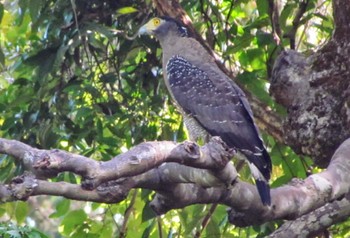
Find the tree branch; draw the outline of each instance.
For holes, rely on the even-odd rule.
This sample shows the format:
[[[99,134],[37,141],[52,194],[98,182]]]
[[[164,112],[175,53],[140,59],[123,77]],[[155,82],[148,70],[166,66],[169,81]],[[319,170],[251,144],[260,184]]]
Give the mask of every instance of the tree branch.
[[[349,217],[350,213],[350,192],[344,198],[340,200],[336,200],[321,207],[303,216],[292,221],[289,221],[283,224],[279,229],[272,233],[269,237],[288,238],[307,237],[311,237],[315,236],[326,229],[332,225],[345,220]]]
[[[295,44],[296,33],[300,25],[301,19],[306,11],[309,3],[309,0],[304,0],[299,2],[299,7],[297,12],[293,20],[291,30],[284,36],[290,39],[290,48],[294,50],[295,48],[296,42]]]
[[[126,153],[117,156],[106,162],[99,162],[83,156],[73,154],[60,150],[41,150],[35,149],[17,141],[2,139],[0,137],[0,153],[2,153],[14,156],[18,160],[23,161],[36,176],[40,178],[47,178],[55,176],[59,173],[65,171],[69,171],[82,176],[84,180],[82,185],[86,189],[93,189],[104,182],[124,177],[134,176],[145,172],[160,165],[165,162],[175,162],[199,168],[206,168],[214,170],[220,170],[224,168],[233,155],[233,151],[226,146],[220,139],[214,137],[211,142],[200,148],[197,144],[190,142],[186,142],[179,144],[172,142],[147,142],[136,146]]]
[[[279,21],[279,6],[278,8],[279,1],[269,0],[268,0],[269,10],[269,15],[272,27],[272,32],[276,45],[281,45],[282,32]]]
[[[87,190],[79,185],[62,182],[47,182],[26,173],[16,178],[8,185],[0,185],[0,197],[2,202],[26,199],[30,196],[43,195],[63,196],[70,199],[110,203],[116,203],[125,199],[132,188],[147,188],[156,191],[157,193],[150,205],[157,214],[162,214],[172,209],[181,208],[189,205],[215,203],[224,204],[230,207],[229,216],[229,221],[238,226],[246,226],[278,219],[295,219],[327,204],[341,198],[349,193],[350,175],[350,139],[346,140],[336,151],[327,169],[321,173],[312,175],[304,180],[294,180],[288,185],[271,190],[272,203],[270,207],[262,204],[255,186],[246,182],[240,181],[237,177],[237,173],[232,163],[228,161],[232,154],[226,148],[219,139],[215,138],[201,148],[190,142],[176,144],[172,142],[147,142],[134,147],[129,151],[106,162],[98,162],[88,158],[56,150],[40,150],[32,148],[20,142],[3,139],[0,139],[0,152],[18,156],[17,159],[22,159],[29,154],[37,160],[32,160],[34,175],[40,167],[41,175],[46,174],[44,170],[50,170],[49,174],[67,171],[76,172],[81,175],[90,175],[94,169],[92,165],[97,166],[94,178],[90,178],[94,186]],[[76,169],[77,165],[85,169]],[[46,163],[42,163],[43,155]],[[16,152],[11,149],[16,148]],[[107,165],[112,166],[107,169]]]

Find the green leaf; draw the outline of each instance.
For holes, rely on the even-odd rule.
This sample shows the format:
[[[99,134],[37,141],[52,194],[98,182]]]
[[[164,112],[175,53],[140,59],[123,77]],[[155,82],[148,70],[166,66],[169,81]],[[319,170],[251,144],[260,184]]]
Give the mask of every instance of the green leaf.
[[[125,7],[118,9],[117,12],[119,15],[129,14],[139,11],[135,8],[131,7]]]
[[[154,211],[150,208],[149,202],[146,202],[145,206],[143,207],[142,214],[142,222],[144,222],[151,219],[156,217],[157,216]]]
[[[70,200],[63,198],[59,200],[56,205],[56,211],[52,213],[49,217],[52,218],[56,218],[64,215],[69,211],[70,205]]]
[[[76,117],[79,118],[87,118],[91,116],[92,115],[92,111],[91,108],[85,107],[81,107],[83,108],[79,108],[77,111]]]
[[[284,175],[279,177],[272,183],[272,187],[279,187],[288,183],[291,179],[291,177],[290,176],[286,176]]]
[[[275,42],[272,35],[261,31],[258,31],[257,34],[257,42],[259,47],[266,46],[264,45],[274,44]]]
[[[288,2],[283,9],[280,15],[280,23],[282,30],[286,30],[287,24],[287,22],[288,18],[292,17],[292,14],[296,7],[296,4],[294,3]]]
[[[106,223],[108,224],[104,224],[103,228],[100,232],[99,234],[100,236],[99,235],[100,238],[109,237],[113,237],[113,225],[116,225],[113,223],[114,224],[110,223]]]
[[[48,48],[38,52],[34,55],[25,60],[25,64],[32,67],[38,67],[38,73],[37,71],[38,80],[43,83],[46,82],[46,76],[52,71],[56,58],[56,56],[57,48]]]
[[[143,238],[147,238],[151,236],[150,235],[155,226],[156,220],[157,219],[153,219],[152,222],[150,222],[146,229],[144,231],[141,237]]]
[[[64,60],[65,56],[66,53],[69,48],[69,46],[62,44],[57,51],[54,61],[53,65],[53,69],[55,69],[59,68]]]
[[[40,16],[39,13],[43,5],[43,0],[30,0],[29,3],[29,10],[30,16],[33,22],[35,22],[38,18]]]
[[[264,15],[268,15],[269,8],[269,4],[267,0],[258,0],[260,1],[256,1],[258,12],[259,10],[259,14],[260,16]]]
[[[201,217],[205,215],[204,211],[206,206],[198,204],[191,206],[181,210],[181,212],[179,212],[179,215],[181,222],[185,229],[185,234],[191,234],[194,229],[200,225],[201,221]],[[196,214],[194,217],[193,214]]]
[[[45,148],[49,148],[53,147],[57,144],[59,136],[53,130],[54,125],[53,125],[51,121],[47,120],[47,121],[41,123],[41,125],[38,131],[37,132],[37,137],[38,139],[40,144]]]
[[[97,133],[100,138],[102,139],[103,137],[103,130],[104,132],[102,121],[99,119],[97,119],[96,126]]]
[[[19,0],[18,2],[18,6],[19,6],[21,10],[19,12],[20,14],[18,18],[17,19],[17,25],[21,25],[23,22],[25,16],[26,10],[28,6],[28,1],[26,0]]]
[[[39,231],[35,230],[30,231],[27,235],[28,237],[29,238],[48,238],[48,236],[47,236],[43,233]]]
[[[212,217],[210,220],[210,221],[205,230],[206,230],[206,237],[219,237],[220,235],[220,231],[219,226],[215,218],[216,217]]]
[[[73,232],[76,227],[83,224],[87,217],[86,213],[82,210],[74,210],[76,211],[72,211],[67,214],[66,215],[63,220],[62,219],[61,225],[63,228],[63,234],[67,236],[69,236],[71,232]]]
[[[4,182],[5,181],[11,178],[12,175],[13,177],[13,170],[15,166],[12,159],[7,156],[4,155],[0,156],[0,181]]]
[[[16,202],[15,212],[15,216],[18,223],[19,224],[23,222],[24,222],[29,210],[28,208],[28,204],[25,202],[20,201]]]
[[[22,236],[18,230],[9,230],[11,231],[7,231],[6,234],[9,234],[11,238],[22,238]]]
[[[87,22],[85,28],[86,31],[91,30],[89,31],[96,32],[97,32],[105,36],[109,39],[113,39],[115,37],[113,31],[108,28],[105,26],[101,24],[97,24],[92,22]],[[97,45],[93,45],[96,47],[97,47]],[[90,42],[90,44],[92,43],[94,42]],[[100,47],[103,46],[102,44]]]
[[[115,83],[117,79],[117,78],[115,73],[108,73],[106,74],[102,74],[100,77],[101,82],[108,83]]]
[[[4,15],[4,7],[3,3],[0,3],[0,24]]]

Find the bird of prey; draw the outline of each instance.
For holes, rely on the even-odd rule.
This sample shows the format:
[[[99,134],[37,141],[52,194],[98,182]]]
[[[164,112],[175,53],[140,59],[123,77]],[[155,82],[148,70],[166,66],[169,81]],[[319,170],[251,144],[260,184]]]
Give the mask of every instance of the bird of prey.
[[[191,140],[197,141],[199,139],[206,140],[211,136],[218,136],[231,148],[236,150],[246,158],[256,184],[261,200],[264,205],[271,205],[269,181],[272,168],[271,161],[253,119],[253,113],[243,91],[216,65],[215,60],[195,38],[191,37],[188,30],[183,24],[172,18],[168,17],[157,17],[152,19],[139,29],[139,34],[147,34],[154,35],[159,41],[162,48],[163,56],[163,73],[166,85],[173,99],[182,115]]]

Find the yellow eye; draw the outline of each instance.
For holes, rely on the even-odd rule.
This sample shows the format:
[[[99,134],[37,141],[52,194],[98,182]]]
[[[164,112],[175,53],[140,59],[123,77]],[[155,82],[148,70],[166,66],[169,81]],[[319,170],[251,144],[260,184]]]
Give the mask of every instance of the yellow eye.
[[[154,18],[153,21],[154,26],[158,26],[161,22],[159,18]]]

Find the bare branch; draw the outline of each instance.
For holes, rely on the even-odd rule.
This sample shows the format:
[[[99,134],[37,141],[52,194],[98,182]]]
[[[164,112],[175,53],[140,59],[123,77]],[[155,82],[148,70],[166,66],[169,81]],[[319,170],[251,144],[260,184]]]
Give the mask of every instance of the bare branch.
[[[106,162],[99,162],[89,158],[60,150],[41,150],[35,149],[17,141],[0,139],[0,153],[3,153],[15,156],[17,159],[26,163],[37,177],[44,178],[55,176],[60,172],[69,171],[84,177],[83,187],[90,190],[95,188],[103,182],[136,175],[141,174],[166,162],[175,162],[188,165],[199,168],[206,168],[214,170],[220,170],[225,167],[232,156],[233,151],[227,148],[221,140],[213,138],[210,143],[200,148],[197,144],[190,142],[186,142],[179,144],[171,142],[147,142],[136,146],[126,153],[117,156]]]
[[[80,185],[72,184],[65,182],[50,182],[37,179],[30,174],[26,173],[24,175],[17,177],[12,180],[11,184],[7,185],[0,185],[0,196],[1,202],[9,202],[19,200],[26,200],[31,196],[44,195],[61,196],[65,197],[69,199],[85,201],[89,201],[109,203],[116,203],[121,201],[125,199],[127,194],[130,191],[126,189],[125,190],[126,186],[113,187],[111,186],[105,189],[102,187],[94,191],[84,190]],[[108,193],[108,196],[105,195]]]
[[[272,33],[275,41],[277,45],[281,45],[282,32],[279,21],[279,5],[278,7],[279,2],[277,1],[272,0],[268,0],[269,8],[269,14],[272,27]]]
[[[312,237],[318,234],[323,231],[330,226],[337,223],[345,220],[349,217],[350,213],[350,194],[348,193],[344,198],[340,200],[336,200],[321,207],[303,216],[292,221],[289,221],[285,223],[277,230],[268,237],[288,238],[307,237]]]
[[[201,203],[218,203],[225,204],[232,208],[229,218],[230,222],[238,226],[246,226],[254,224],[260,224],[267,221],[279,219],[294,219],[308,213],[313,210],[337,199],[349,193],[349,188],[350,178],[348,175],[350,172],[350,159],[348,156],[350,153],[350,138],[341,145],[334,155],[331,163],[327,169],[321,173],[312,175],[304,180],[294,180],[288,185],[271,190],[272,203],[272,207],[263,206],[259,200],[259,197],[253,185],[241,181],[237,179],[232,187],[214,187],[206,188],[192,184],[177,184],[161,191],[151,203],[152,207],[158,214],[162,214],[171,209],[184,207],[192,204]]]
[[[309,0],[304,0],[299,2],[299,7],[297,12],[293,20],[292,25],[293,25],[291,29],[288,33],[286,33],[285,37],[290,39],[290,48],[294,50],[295,49],[296,41],[295,43],[296,34],[301,22],[301,18],[302,18],[307,9],[308,3],[309,5]]]
[[[346,140],[336,151],[327,169],[321,173],[312,175],[304,180],[294,180],[288,185],[271,190],[272,206],[264,206],[261,202],[255,186],[246,182],[240,181],[237,177],[237,173],[232,163],[227,163],[231,153],[222,145],[218,139],[214,138],[211,142],[199,148],[195,143],[186,142],[178,145],[171,142],[153,142],[143,143],[135,147],[126,153],[118,156],[107,162],[93,162],[88,158],[56,150],[48,151],[34,149],[19,142],[1,139],[0,144],[7,144],[7,148],[1,147],[0,151],[15,154],[10,148],[17,148],[16,156],[22,156],[27,153],[18,151],[25,150],[33,154],[33,158],[40,158],[32,164],[44,161],[39,155],[49,155],[45,166],[39,166],[41,170],[48,169],[55,172],[73,168],[75,162],[84,169],[68,170],[82,174],[90,174],[94,169],[92,165],[97,165],[94,184],[100,184],[90,191],[78,185],[62,182],[54,183],[41,180],[28,174],[15,178],[10,185],[0,185],[0,197],[2,202],[17,200],[24,200],[31,196],[46,194],[65,197],[71,199],[110,203],[119,202],[126,198],[131,188],[148,188],[156,191],[157,193],[150,205],[157,214],[162,214],[172,209],[182,208],[189,205],[215,203],[224,204],[230,207],[229,221],[238,226],[246,226],[278,219],[295,219],[342,197],[350,193],[350,156],[350,139]],[[108,162],[111,167],[106,168]]]

